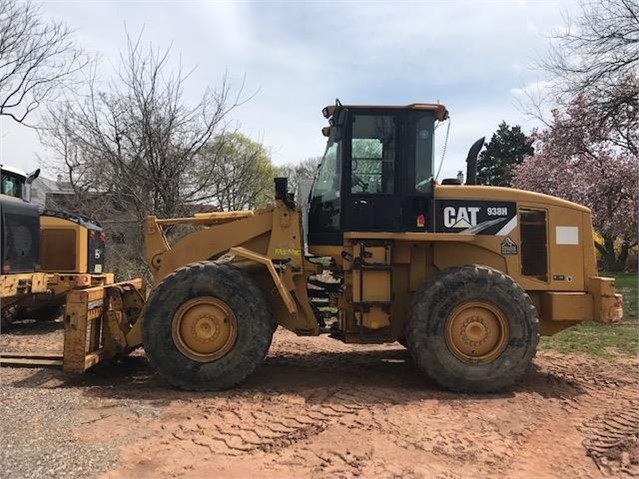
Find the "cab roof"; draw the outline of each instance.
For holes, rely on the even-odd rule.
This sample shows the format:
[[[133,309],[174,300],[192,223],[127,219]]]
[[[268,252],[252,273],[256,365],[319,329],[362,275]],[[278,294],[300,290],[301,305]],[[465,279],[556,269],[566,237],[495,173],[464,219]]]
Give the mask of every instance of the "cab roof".
[[[355,109],[369,109],[392,110],[412,110],[431,111],[435,112],[435,118],[440,121],[442,121],[448,118],[448,112],[445,106],[441,104],[427,103],[413,103],[406,105],[342,105],[342,104],[326,106],[322,111],[325,118],[330,118],[338,108]]]
[[[0,165],[1,170],[4,172],[23,177],[25,180],[27,175],[25,171],[6,165]]]

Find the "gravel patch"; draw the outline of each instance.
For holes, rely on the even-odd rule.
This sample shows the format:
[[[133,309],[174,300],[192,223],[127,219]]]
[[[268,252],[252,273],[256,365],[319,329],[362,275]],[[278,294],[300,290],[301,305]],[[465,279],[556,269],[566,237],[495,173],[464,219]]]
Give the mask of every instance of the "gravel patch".
[[[147,422],[157,420],[164,407],[145,398],[114,397],[112,388],[104,385],[77,385],[61,382],[61,372],[50,370],[42,370],[17,381],[13,378],[0,384],[0,478],[64,478],[85,479],[101,477],[119,460],[122,449],[129,443],[148,435]],[[120,390],[125,391],[130,388],[126,378],[122,378]],[[24,369],[16,372],[27,373]],[[98,377],[89,381],[99,381]]]
[[[119,451],[105,444],[92,444],[82,441],[74,435],[73,429],[80,425],[80,418],[77,413],[91,401],[65,388],[46,389],[18,388],[0,384],[0,435],[2,442],[0,449],[0,478],[63,478],[71,477],[79,479],[97,478],[118,460]]]

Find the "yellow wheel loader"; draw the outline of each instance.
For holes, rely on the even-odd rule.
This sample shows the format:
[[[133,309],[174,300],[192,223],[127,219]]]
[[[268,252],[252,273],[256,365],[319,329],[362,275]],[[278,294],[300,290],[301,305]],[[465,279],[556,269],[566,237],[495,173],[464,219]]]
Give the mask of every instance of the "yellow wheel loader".
[[[510,386],[526,373],[536,352],[539,335],[551,335],[582,320],[612,322],[622,318],[621,296],[615,293],[613,279],[597,276],[590,211],[585,207],[553,197],[515,189],[474,185],[476,158],[484,140],[478,141],[469,152],[467,184],[454,180],[434,181],[434,130],[449,115],[441,104],[414,104],[406,106],[354,106],[337,103],[322,110],[330,125],[323,130],[329,141],[308,198],[293,198],[283,177],[275,180],[275,206],[259,210],[201,214],[188,218],[160,219],[149,216],[144,225],[147,261],[156,282],[146,301],[140,280],[71,293],[66,304],[65,370],[79,373],[96,362],[142,345],[152,366],[168,384],[191,390],[220,390],[236,386],[256,369],[267,353],[277,325],[308,337],[323,334],[347,343],[390,343],[398,340],[405,344],[417,367],[447,389],[466,392],[494,392]],[[169,245],[164,228],[177,224],[192,224],[200,228]]]
[[[0,170],[0,264],[2,271],[0,275],[0,296],[1,326],[6,327],[18,319],[50,320],[61,316],[68,292],[75,288],[114,283],[113,274],[103,273],[104,255],[104,233],[100,225],[86,218],[58,211],[46,210],[41,214],[38,207],[30,202],[30,185],[39,174],[39,170],[29,175],[14,168],[3,166]]]

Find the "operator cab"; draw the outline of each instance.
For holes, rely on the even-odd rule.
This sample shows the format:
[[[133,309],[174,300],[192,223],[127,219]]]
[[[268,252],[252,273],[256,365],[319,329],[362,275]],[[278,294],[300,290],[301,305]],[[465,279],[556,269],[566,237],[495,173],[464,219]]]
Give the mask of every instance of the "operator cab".
[[[28,174],[16,168],[8,166],[2,165],[0,169],[0,194],[30,202],[31,192],[30,187],[32,182],[39,176],[40,170],[38,169],[32,173]]]
[[[431,221],[433,182],[434,129],[437,123],[448,119],[448,112],[442,104],[413,104],[406,106],[355,106],[343,105],[337,101],[336,105],[324,108],[323,113],[331,125],[322,131],[328,138],[327,147],[313,185],[310,197],[308,245],[342,245],[344,231],[387,231],[391,232],[414,231],[432,231]]]
[[[38,268],[39,258],[39,240],[40,234],[39,209],[36,205],[29,203],[30,197],[30,184],[39,174],[39,169],[29,175],[17,169],[6,166],[0,166],[0,270],[2,274],[32,272]]]

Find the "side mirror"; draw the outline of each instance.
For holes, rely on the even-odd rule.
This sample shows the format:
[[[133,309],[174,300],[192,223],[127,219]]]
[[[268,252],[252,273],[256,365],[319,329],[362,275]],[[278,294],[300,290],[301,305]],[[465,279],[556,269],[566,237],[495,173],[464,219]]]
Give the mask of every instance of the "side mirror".
[[[33,181],[39,177],[40,173],[41,170],[38,168],[33,172],[27,175],[26,182],[27,184],[31,184]]]

